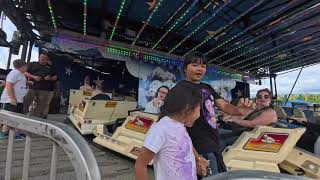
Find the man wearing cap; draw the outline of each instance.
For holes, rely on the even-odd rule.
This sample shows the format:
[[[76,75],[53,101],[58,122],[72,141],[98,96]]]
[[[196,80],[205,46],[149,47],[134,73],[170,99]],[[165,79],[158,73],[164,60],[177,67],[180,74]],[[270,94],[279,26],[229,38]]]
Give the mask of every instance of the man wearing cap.
[[[7,75],[5,88],[1,96],[1,98],[0,102],[3,103],[3,109],[9,111],[15,112],[18,113],[22,113],[23,107],[23,100],[28,91],[27,88],[27,80],[24,74],[27,70],[27,64],[22,60],[18,59],[13,62],[14,69],[10,71],[11,72]],[[4,124],[2,127],[2,131],[0,134],[0,139],[4,138],[8,136],[8,129]]]
[[[33,81],[33,85],[31,85],[27,95],[25,96],[23,110],[26,115],[29,111],[29,108],[33,101],[35,101],[35,106],[30,113],[30,115],[42,118],[46,118],[47,117],[50,104],[52,98],[54,94],[52,90],[52,82],[55,82],[58,78],[56,74],[52,74],[52,70],[50,65],[48,65],[49,57],[48,53],[42,52],[39,57],[39,62],[33,62],[29,64],[27,72],[25,74],[29,79],[29,80]]]

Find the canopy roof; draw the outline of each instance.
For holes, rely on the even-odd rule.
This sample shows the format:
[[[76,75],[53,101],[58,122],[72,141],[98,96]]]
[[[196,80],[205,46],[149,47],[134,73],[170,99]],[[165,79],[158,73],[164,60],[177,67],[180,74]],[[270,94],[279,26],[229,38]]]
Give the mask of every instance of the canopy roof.
[[[177,56],[183,56],[195,51],[205,55],[211,64],[221,66],[256,75],[265,75],[312,64],[319,63],[320,29],[319,15],[320,11],[319,0],[191,0],[82,0],[40,0],[17,1],[1,0],[6,14],[13,18],[17,27],[36,37],[32,32],[32,28],[38,30],[42,39],[48,39],[52,34],[61,30],[69,30],[80,33],[84,36],[91,35],[127,44],[133,47],[142,47],[167,53]]]

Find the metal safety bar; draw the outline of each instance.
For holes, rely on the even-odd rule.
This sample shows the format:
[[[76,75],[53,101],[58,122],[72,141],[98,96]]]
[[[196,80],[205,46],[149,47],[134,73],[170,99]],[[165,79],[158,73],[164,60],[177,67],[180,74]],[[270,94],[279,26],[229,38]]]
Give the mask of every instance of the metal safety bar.
[[[270,172],[254,170],[234,170],[236,171],[231,171],[217,174],[217,175],[212,176],[205,178],[202,179],[205,180],[227,180],[225,179],[232,180],[267,180],[311,180],[311,179],[306,177],[296,176],[286,174]]]
[[[51,161],[50,180],[56,180],[57,164],[57,160],[58,156],[57,149],[59,145],[65,152],[69,158],[74,168],[76,176],[78,180],[100,180],[101,177],[97,163],[93,153],[87,143],[80,134],[70,127],[64,124],[58,122],[46,120],[45,119],[33,118],[26,116],[10,112],[4,110],[0,110],[0,124],[6,125],[10,127],[7,150],[6,164],[5,175],[5,180],[10,180],[11,176],[12,160],[13,150],[13,146],[16,129],[25,131],[27,132],[26,139],[24,155],[23,166],[22,179],[27,180],[28,176],[30,157],[32,139],[29,133],[38,135],[49,138],[53,141],[53,147]]]

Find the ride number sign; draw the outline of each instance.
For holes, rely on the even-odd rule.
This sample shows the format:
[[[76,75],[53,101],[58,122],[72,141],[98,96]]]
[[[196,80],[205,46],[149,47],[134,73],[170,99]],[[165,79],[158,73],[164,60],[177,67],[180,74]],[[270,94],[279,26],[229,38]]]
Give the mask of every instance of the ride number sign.
[[[253,138],[249,139],[243,148],[245,150],[260,151],[277,153],[288,138],[289,134],[283,133],[264,132],[260,134],[261,135],[257,138]]]

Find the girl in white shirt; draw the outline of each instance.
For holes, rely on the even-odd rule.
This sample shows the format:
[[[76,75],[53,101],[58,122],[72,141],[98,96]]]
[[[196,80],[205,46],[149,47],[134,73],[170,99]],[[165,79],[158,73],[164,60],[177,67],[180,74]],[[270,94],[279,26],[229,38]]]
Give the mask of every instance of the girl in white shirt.
[[[164,104],[161,108],[160,120],[155,125],[151,127],[145,139],[144,146],[143,146],[135,165],[135,169],[136,179],[143,180],[147,180],[147,167],[151,160],[153,160],[153,165],[155,172],[155,180],[197,180],[197,170],[195,157],[193,153],[192,143],[185,126],[191,127],[195,121],[200,115],[200,96],[199,92],[190,90],[186,91],[185,88],[175,87],[170,90],[165,99]]]

